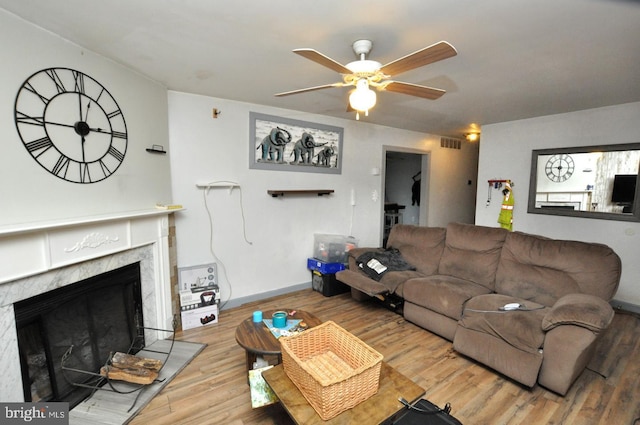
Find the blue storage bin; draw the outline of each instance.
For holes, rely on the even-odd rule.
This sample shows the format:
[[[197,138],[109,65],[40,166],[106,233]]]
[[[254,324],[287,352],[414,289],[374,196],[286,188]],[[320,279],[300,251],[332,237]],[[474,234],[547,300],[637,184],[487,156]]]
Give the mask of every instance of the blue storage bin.
[[[323,274],[334,274],[340,271],[345,269],[345,265],[342,263],[330,263],[326,262],[313,258],[308,258],[307,265],[307,269],[312,270],[318,271]]]

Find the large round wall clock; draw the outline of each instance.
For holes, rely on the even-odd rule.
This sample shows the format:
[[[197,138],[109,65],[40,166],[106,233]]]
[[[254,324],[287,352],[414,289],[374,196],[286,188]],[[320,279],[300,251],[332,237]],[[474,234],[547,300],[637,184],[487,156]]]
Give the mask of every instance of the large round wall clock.
[[[569,179],[572,175],[575,167],[573,158],[567,154],[555,154],[550,157],[545,166],[545,173],[550,180],[556,182],[563,182]]]
[[[106,88],[93,78],[79,71],[66,68],[47,68],[39,71],[30,76],[19,89],[15,103],[15,121],[18,132],[25,147],[34,160],[50,173],[66,181],[86,184],[98,182],[112,175],[123,162],[127,148],[127,131],[124,116],[116,101]]]

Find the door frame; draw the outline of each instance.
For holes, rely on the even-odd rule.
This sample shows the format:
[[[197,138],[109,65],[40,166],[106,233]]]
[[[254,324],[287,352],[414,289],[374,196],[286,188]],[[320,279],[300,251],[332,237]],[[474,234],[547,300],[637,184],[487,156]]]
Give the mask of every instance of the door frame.
[[[431,151],[420,149],[386,145],[382,145],[382,158],[380,202],[380,241],[381,247],[384,236],[384,208],[386,188],[387,152],[394,152],[421,155],[421,174],[420,197],[420,201],[418,223],[419,226],[427,226],[428,222],[429,186],[431,163]]]

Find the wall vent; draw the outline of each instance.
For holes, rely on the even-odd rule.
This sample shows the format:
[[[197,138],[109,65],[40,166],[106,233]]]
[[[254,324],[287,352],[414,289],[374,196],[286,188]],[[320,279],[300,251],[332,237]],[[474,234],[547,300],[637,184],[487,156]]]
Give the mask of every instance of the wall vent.
[[[442,137],[441,140],[441,148],[457,149],[461,149],[462,141],[463,140],[452,138]]]

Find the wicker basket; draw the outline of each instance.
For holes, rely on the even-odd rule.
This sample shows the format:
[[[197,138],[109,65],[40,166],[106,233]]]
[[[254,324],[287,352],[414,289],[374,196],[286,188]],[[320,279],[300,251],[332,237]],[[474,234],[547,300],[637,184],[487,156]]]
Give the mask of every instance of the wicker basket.
[[[323,420],[328,420],[353,407],[372,396],[378,391],[382,355],[333,322],[329,321],[297,335],[285,338],[280,338],[282,350],[282,363],[286,373]]]

